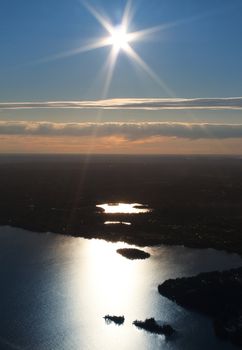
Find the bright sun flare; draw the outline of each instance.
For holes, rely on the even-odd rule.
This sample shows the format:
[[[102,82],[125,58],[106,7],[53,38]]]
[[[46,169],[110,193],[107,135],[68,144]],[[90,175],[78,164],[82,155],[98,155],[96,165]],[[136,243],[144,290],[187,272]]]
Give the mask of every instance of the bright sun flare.
[[[127,33],[127,29],[124,26],[120,25],[120,26],[113,28],[109,39],[110,43],[114,48],[118,50],[127,48],[128,43],[129,41],[129,37]]]
[[[111,48],[104,67],[105,73],[105,81],[103,89],[103,98],[107,96],[114,70],[120,51],[122,51],[144,71],[160,86],[170,95],[173,95],[169,88],[164,83],[156,74],[152,69],[139,55],[132,46],[132,42],[141,41],[153,34],[162,30],[163,26],[157,26],[133,32],[129,31],[130,26],[133,15],[133,7],[131,6],[132,0],[127,0],[123,15],[119,26],[114,26],[110,20],[110,19],[103,15],[94,8],[85,0],[83,0],[83,4],[86,8],[95,18],[107,32],[107,36],[92,40],[85,45],[52,57],[46,61],[74,55],[85,52],[110,46]]]

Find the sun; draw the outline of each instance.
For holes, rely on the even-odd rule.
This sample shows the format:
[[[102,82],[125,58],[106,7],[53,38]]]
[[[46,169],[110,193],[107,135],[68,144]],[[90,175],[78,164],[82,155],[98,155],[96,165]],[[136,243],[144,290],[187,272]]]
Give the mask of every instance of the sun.
[[[110,45],[111,45],[118,51],[122,49],[127,49],[129,41],[129,36],[127,32],[127,30],[124,25],[119,25],[119,26],[112,28],[110,35],[109,41]]]
[[[157,32],[160,32],[164,27],[160,25],[136,31],[130,31],[130,27],[132,27],[132,21],[134,13],[134,9],[132,4],[132,0],[127,0],[127,1],[119,26],[114,26],[111,20],[106,16],[102,14],[84,0],[83,1],[86,8],[101,25],[102,28],[107,32],[107,36],[101,38],[84,47],[82,47],[78,50],[75,53],[98,49],[109,45],[111,49],[105,64],[106,78],[103,91],[105,97],[107,95],[112,78],[115,66],[120,52],[124,52],[127,56],[145,71],[149,76],[153,80],[164,90],[171,96],[171,92],[170,90],[152,69],[139,55],[132,46],[132,43],[139,41],[147,40],[150,36]]]
[[[135,42],[146,40],[152,35],[157,32],[159,32],[165,28],[164,25],[160,25],[136,31],[130,31],[131,26],[134,13],[133,12],[132,0],[127,0],[127,2],[119,25],[113,25],[113,23],[109,18],[98,11],[87,2],[89,0],[81,0],[84,6],[88,11],[97,21],[106,32],[106,36],[91,39],[84,45],[51,57],[41,60],[43,62],[54,60],[78,54],[89,51],[106,47],[111,47],[103,68],[105,75],[105,80],[103,89],[103,98],[107,96],[117,60],[120,53],[123,52],[145,72],[154,81],[170,96],[174,95],[172,92],[160,78],[135,50],[131,45]]]

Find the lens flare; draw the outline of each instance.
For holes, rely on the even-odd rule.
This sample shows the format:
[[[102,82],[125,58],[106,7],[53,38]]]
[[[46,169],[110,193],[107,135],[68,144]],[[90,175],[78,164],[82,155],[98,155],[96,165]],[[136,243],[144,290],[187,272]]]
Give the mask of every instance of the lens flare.
[[[128,48],[127,47],[129,41],[129,37],[127,33],[127,29],[122,25],[119,26],[114,28],[111,33],[110,39],[110,45],[111,45],[117,50]]]
[[[106,37],[100,38],[92,43],[92,47],[86,47],[87,50],[80,48],[80,52],[96,49],[107,46],[111,46],[111,52],[107,60],[108,64],[105,84],[104,85],[104,89],[106,96],[108,93],[110,84],[111,84],[113,74],[119,53],[122,51],[133,61],[155,82],[170,96],[174,96],[174,94],[151,68],[138,54],[131,45],[132,42],[141,41],[151,35],[162,30],[164,26],[157,26],[140,30],[138,31],[130,32],[129,30],[132,19],[133,21],[134,13],[131,0],[128,0],[126,4],[120,24],[116,26],[114,26],[109,18],[98,11],[87,2],[83,3],[86,8],[103,28],[108,34]]]
[[[120,52],[124,53],[134,62],[155,82],[171,97],[175,96],[173,92],[169,89],[163,81],[152,69],[138,54],[131,45],[134,42],[139,42],[146,39],[157,32],[164,30],[168,26],[162,25],[131,32],[129,29],[134,16],[134,11],[131,0],[127,1],[121,20],[119,25],[113,25],[111,20],[105,15],[97,10],[87,2],[85,0],[81,2],[107,33],[107,35],[102,37],[90,39],[83,45],[72,50],[61,53],[44,59],[38,60],[38,63],[43,63],[79,54],[90,51],[99,49],[110,46],[111,49],[105,64],[103,68],[105,69],[105,80],[102,97],[105,98],[108,94],[117,60]]]

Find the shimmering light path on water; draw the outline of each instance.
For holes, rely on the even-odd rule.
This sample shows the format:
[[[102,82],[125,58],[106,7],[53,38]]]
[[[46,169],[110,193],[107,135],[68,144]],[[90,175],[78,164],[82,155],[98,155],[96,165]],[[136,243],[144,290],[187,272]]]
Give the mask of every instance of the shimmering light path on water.
[[[0,349],[41,350],[101,350],[150,350],[162,349],[167,350],[211,350],[217,349],[224,350],[237,349],[231,345],[216,338],[213,332],[211,320],[195,313],[189,312],[159,295],[157,289],[158,284],[169,278],[194,275],[199,272],[236,267],[242,265],[242,259],[237,255],[211,249],[197,250],[174,246],[162,246],[144,249],[152,255],[149,259],[141,261],[131,261],[116,253],[116,249],[129,246],[123,243],[109,243],[99,240],[88,240],[47,233],[40,234],[9,227],[0,227],[0,274],[1,278],[0,301]],[[160,336],[150,334],[136,328],[132,323],[135,319],[143,319],[154,316],[157,320],[170,323],[177,331],[177,335],[169,341]],[[125,316],[124,326],[107,325],[102,317],[107,314]]]

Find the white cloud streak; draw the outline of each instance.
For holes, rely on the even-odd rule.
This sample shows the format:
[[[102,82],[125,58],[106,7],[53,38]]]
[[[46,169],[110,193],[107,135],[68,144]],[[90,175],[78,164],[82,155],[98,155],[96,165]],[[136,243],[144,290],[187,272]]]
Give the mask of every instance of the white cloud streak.
[[[127,110],[242,110],[242,97],[230,97],[226,98],[150,98],[127,98],[95,100],[69,101],[53,101],[31,102],[0,102],[0,109],[13,109],[17,110],[22,109],[84,109],[94,110],[96,109]]]
[[[133,141],[147,139],[153,137],[171,137],[191,139],[217,139],[238,138],[242,138],[242,124],[222,124],[200,123],[188,123],[166,122],[149,122],[127,123],[121,122],[99,123],[62,123],[40,122],[18,121],[0,121],[0,135],[44,136],[53,137],[93,137],[94,133],[96,137],[105,137],[116,136],[121,137],[129,141]]]

